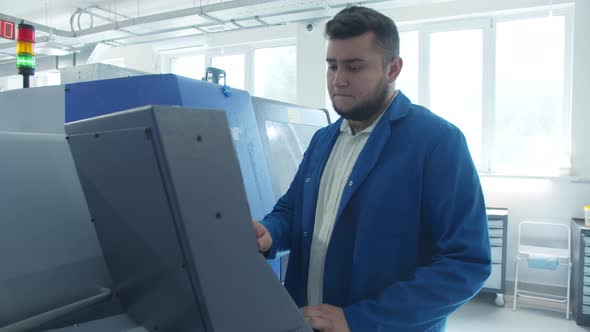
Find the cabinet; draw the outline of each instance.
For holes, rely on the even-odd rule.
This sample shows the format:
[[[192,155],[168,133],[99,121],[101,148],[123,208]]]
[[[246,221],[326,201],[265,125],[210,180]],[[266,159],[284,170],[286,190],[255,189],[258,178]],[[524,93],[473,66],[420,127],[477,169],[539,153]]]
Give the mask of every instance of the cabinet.
[[[583,219],[574,218],[571,223],[572,239],[572,262],[573,266],[572,277],[572,284],[570,288],[570,293],[572,313],[578,325],[590,326],[590,227],[585,226]]]
[[[488,228],[491,246],[492,266],[492,271],[490,276],[484,285],[482,291],[483,292],[496,293],[496,298],[495,303],[499,306],[504,306],[505,302],[504,297],[506,278],[506,255],[508,210],[500,208],[489,208],[486,209],[488,220]]]

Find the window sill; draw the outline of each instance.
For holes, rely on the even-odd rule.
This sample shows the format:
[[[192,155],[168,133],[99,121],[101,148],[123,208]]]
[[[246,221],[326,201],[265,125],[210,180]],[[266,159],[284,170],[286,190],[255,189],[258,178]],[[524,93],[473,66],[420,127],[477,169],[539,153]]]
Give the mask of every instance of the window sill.
[[[555,176],[536,176],[516,175],[498,174],[479,172],[480,178],[487,178],[492,179],[496,178],[507,179],[531,179],[548,180],[560,182],[566,182],[586,184],[590,184],[590,178],[586,178],[573,176],[569,175]]]

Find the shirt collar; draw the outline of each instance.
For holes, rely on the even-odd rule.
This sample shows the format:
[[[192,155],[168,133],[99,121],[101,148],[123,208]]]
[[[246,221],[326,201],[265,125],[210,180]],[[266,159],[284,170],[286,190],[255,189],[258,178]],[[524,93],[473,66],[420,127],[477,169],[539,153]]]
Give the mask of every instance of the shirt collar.
[[[387,109],[391,104],[398,94],[398,90],[396,90],[393,97],[385,108],[384,110],[379,116],[371,125],[360,132],[356,133],[359,134],[365,134],[365,133],[369,134],[373,131],[377,124],[386,112]],[[352,136],[353,134],[352,130],[347,120],[343,118],[343,120],[340,127],[340,132],[344,132]]]

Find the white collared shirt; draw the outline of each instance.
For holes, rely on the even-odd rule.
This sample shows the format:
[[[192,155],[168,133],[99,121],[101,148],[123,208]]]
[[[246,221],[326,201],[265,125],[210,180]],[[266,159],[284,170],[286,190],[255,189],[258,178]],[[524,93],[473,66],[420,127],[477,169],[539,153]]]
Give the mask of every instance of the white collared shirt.
[[[345,186],[350,182],[349,177],[361,151],[365,145],[370,135],[385,113],[385,110],[371,125],[355,135],[347,120],[343,120],[340,129],[340,133],[332,150],[321,178],[317,203],[314,229],[310,252],[307,295],[308,305],[315,305],[323,303],[323,281],[325,261],[329,243],[335,223],[339,206]],[[396,92],[390,103],[395,99]]]

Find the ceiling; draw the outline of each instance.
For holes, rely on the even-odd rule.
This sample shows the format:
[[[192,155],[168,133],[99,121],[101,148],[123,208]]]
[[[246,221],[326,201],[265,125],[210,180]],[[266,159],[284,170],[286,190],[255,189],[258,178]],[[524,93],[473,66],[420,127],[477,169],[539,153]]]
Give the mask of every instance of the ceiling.
[[[16,7],[14,0],[0,0],[0,18],[18,22],[23,20],[36,26],[37,48],[41,47],[49,40],[59,47],[73,52],[91,44],[102,43],[112,46],[123,46],[201,36],[208,36],[216,33],[285,24],[291,22],[329,17],[334,15],[337,11],[350,4],[361,4],[380,9],[414,5],[427,2],[438,2],[442,0],[373,0],[358,2],[347,0],[163,0],[21,0]],[[16,42],[0,38],[0,61],[14,60]]]

